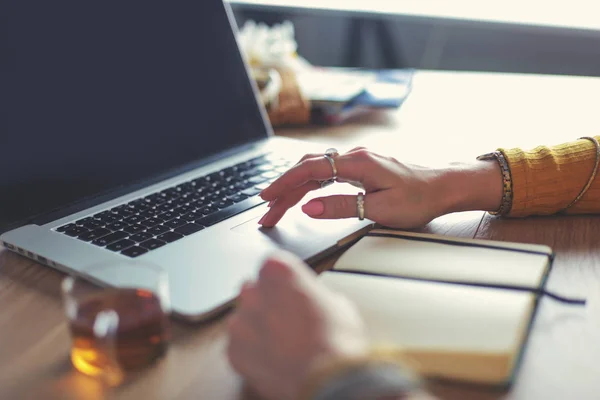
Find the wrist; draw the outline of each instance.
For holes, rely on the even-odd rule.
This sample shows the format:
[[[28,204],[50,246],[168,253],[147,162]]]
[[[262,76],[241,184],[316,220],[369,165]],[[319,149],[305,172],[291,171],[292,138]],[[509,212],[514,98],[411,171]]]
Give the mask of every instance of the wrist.
[[[467,163],[455,163],[441,169],[437,175],[438,194],[440,192],[441,207],[444,214],[455,212],[476,210],[493,211],[498,210],[502,202],[503,188],[503,182],[501,168],[495,160],[478,160]]]

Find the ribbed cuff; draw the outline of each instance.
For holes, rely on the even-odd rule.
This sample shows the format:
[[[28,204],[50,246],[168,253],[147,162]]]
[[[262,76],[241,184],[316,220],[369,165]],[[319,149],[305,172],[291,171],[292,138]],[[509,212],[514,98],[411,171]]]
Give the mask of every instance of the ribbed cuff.
[[[325,360],[312,369],[300,394],[299,400],[359,399],[367,399],[380,397],[386,395],[394,395],[398,396],[412,391],[422,385],[416,374],[410,367],[410,360],[406,360],[398,349],[381,348],[375,349],[369,354],[359,357]]]
[[[503,152],[509,165],[512,179],[513,197],[513,202],[510,217],[522,217],[530,215],[547,215],[554,214],[562,210],[575,199],[587,182],[595,161],[595,146],[588,140],[579,140],[550,147],[540,146],[532,150],[512,149],[497,149]]]
[[[508,216],[516,217],[526,215],[531,193],[527,191],[531,189],[528,183],[528,171],[527,158],[523,150],[517,148],[513,149],[505,149],[501,148],[497,151],[501,151],[504,155],[509,165],[511,175],[513,195],[511,211]]]

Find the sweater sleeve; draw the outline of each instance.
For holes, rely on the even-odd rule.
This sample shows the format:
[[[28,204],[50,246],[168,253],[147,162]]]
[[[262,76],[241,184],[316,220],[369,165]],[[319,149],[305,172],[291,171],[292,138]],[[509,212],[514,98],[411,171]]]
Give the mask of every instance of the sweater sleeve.
[[[593,143],[587,139],[578,140],[550,147],[540,146],[530,150],[500,148],[508,162],[512,179],[513,191],[513,202],[510,217],[522,217],[530,215],[547,215],[554,214],[562,210],[577,197],[588,181],[593,171],[596,157],[596,149]],[[597,177],[583,197],[565,212],[571,214],[600,213],[600,177]],[[600,140],[600,135],[595,138]]]
[[[401,355],[400,350],[380,350],[374,349],[371,353],[363,357],[323,360],[312,368],[298,398],[304,400],[334,400],[338,399],[357,400],[397,400],[413,398],[416,393],[421,398],[432,399],[422,392],[422,383],[411,366]]]

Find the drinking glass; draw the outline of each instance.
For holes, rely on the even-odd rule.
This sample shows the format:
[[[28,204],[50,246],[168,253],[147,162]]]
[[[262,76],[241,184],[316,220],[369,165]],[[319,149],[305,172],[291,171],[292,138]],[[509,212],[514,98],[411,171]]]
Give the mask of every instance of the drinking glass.
[[[81,276],[70,276],[64,279],[62,286],[65,311],[69,323],[72,340],[71,351],[71,362],[77,370],[87,375],[101,378],[111,385],[120,383],[127,373],[151,364],[166,353],[170,336],[169,319],[170,307],[168,278],[166,272],[154,265],[147,263],[124,261],[93,266],[82,271]]]

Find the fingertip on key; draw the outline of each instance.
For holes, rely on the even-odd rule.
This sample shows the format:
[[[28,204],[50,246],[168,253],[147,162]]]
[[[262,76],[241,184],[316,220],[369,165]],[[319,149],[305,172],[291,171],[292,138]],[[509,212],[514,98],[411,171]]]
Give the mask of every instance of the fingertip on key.
[[[267,189],[265,189],[259,193],[259,195],[263,200],[268,201],[272,201],[273,199],[269,197]]]

